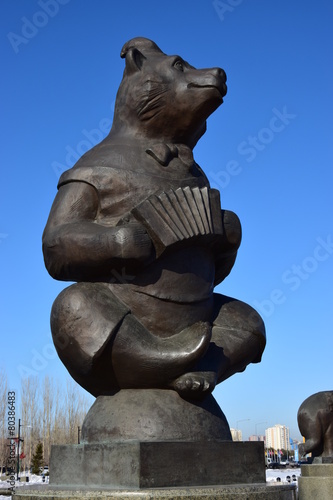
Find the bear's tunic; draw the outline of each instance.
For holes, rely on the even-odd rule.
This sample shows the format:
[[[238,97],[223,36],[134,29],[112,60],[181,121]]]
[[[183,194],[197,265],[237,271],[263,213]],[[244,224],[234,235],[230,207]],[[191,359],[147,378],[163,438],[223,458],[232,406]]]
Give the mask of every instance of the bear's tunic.
[[[114,275],[105,280],[114,294],[132,310],[148,329],[154,324],[154,310],[158,310],[159,318],[165,314],[158,333],[163,336],[182,329],[182,322],[179,318],[179,310],[183,310],[184,325],[190,316],[194,322],[209,320],[211,315],[215,270],[215,257],[203,238],[198,240],[197,244],[185,245],[172,250],[136,272],[126,273],[126,267],[118,270]],[[119,168],[104,165],[102,160],[97,165],[87,166],[87,159],[82,167],[82,160],[73,168],[63,173],[59,181],[58,188],[71,182],[84,182],[94,187],[98,194],[99,202],[95,223],[108,227],[125,224],[134,217],[131,213],[132,209],[154,193],[182,187],[209,187],[208,181],[198,166],[194,163],[191,169],[186,168],[178,158],[170,162],[171,168],[160,167],[157,161],[145,154],[145,168],[130,169],[128,163],[134,158],[122,158],[119,154],[108,151],[108,163],[125,163]],[[142,305],[146,316],[142,320]],[[174,323],[177,317],[179,322]]]

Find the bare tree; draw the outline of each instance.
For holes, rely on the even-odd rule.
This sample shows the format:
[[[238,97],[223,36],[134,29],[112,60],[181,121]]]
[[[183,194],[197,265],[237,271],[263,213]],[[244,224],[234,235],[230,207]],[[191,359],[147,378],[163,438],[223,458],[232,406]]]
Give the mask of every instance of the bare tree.
[[[7,375],[4,369],[0,369],[0,467],[5,466],[6,462],[7,452],[7,441],[8,433],[7,418],[6,420],[7,414],[8,384]]]
[[[38,378],[33,376],[21,379],[21,409],[22,431],[22,435],[24,439],[24,443],[25,463],[31,464],[32,455],[36,446],[41,439],[42,430],[41,427],[40,395]]]
[[[47,461],[49,456],[52,444],[74,444],[78,442],[78,428],[81,427],[85,416],[91,404],[91,400],[73,380],[68,379],[66,385],[66,390],[58,383],[54,384],[51,380],[44,382],[44,390],[43,394],[44,408],[43,412],[45,425],[44,439],[45,447],[45,460]],[[49,389],[50,395],[45,394]],[[47,431],[47,422],[49,422],[48,427]]]
[[[49,458],[51,446],[51,437],[54,424],[55,393],[53,380],[50,380],[49,376],[45,376],[42,385],[42,412],[41,410],[42,428],[43,439],[42,441],[44,453],[44,459],[46,464],[50,463],[49,462]]]
[[[87,397],[83,395],[80,391],[79,387],[73,380],[68,380],[67,383],[66,406],[67,425],[68,431],[67,442],[73,444],[78,442],[78,428],[82,426],[82,423],[87,412],[89,407],[89,403]]]
[[[63,390],[60,387],[58,383],[55,390],[54,411],[54,418],[52,434],[51,440],[51,444],[66,444],[67,440],[67,429],[66,414],[64,398]]]
[[[90,399],[74,381],[69,379],[66,384],[66,389],[47,375],[40,383],[38,377],[28,377],[21,380],[21,405],[20,412],[22,429],[21,435],[25,441],[20,451],[24,451],[25,457],[21,463],[25,466],[30,467],[33,454],[38,443],[42,442],[44,453],[44,463],[48,465],[52,444],[74,444],[78,442],[78,428],[81,427],[85,416],[91,403]],[[2,392],[7,396],[7,389],[2,389],[0,376],[0,403]],[[6,408],[6,402],[0,408]],[[1,424],[2,413],[0,413],[0,426]]]

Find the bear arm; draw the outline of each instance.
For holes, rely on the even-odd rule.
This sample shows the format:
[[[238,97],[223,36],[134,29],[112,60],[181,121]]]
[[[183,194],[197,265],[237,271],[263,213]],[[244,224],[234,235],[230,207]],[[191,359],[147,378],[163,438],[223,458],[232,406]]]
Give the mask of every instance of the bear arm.
[[[304,443],[302,443],[301,451],[303,456],[311,452],[316,456],[320,455],[322,451],[322,445],[321,434],[314,436],[309,437],[311,438],[306,439]]]
[[[229,274],[235,262],[239,245],[240,247],[242,233],[241,226],[238,216],[234,212],[226,210],[221,210],[222,226],[223,228],[221,236],[214,245],[215,263],[216,268],[214,286],[215,286],[222,282]]]
[[[43,234],[43,252],[46,267],[51,276],[58,280],[71,281],[90,281],[113,278],[111,273],[130,265],[131,269],[138,264],[151,258],[152,250],[152,244],[145,230],[139,224],[124,226],[109,227],[96,223],[99,206],[98,193],[94,187],[84,182],[71,182],[60,187],[53,204],[47,224]]]
[[[221,257],[220,255],[215,261],[215,273],[214,286],[217,286],[219,284],[228,276],[232,269],[234,265],[236,259],[237,253],[237,251],[228,255],[225,254]]]

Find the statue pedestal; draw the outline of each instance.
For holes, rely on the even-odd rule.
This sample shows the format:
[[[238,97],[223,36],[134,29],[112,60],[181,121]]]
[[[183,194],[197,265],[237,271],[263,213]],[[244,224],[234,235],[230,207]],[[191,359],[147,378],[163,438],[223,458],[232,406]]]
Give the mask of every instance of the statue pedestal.
[[[299,500],[312,500],[315,498],[322,500],[331,500],[333,492],[333,463],[324,463],[320,464],[301,465],[301,475],[298,480],[299,494]]]
[[[112,396],[99,396],[88,412],[82,426],[81,437],[81,443],[85,444],[108,443],[115,441],[127,442],[132,440],[149,442],[158,441],[210,441],[215,440],[232,441],[229,426],[224,414],[212,395],[208,395],[203,401],[188,401],[183,399],[174,390],[150,389],[126,389],[118,392]]]
[[[142,442],[135,441],[107,444],[65,445],[52,447],[50,466],[50,485],[63,487],[74,486],[81,488],[96,487],[115,489],[130,489],[203,486],[221,484],[238,484],[265,483],[264,449],[261,443],[240,442],[236,443],[219,441],[207,442]]]
[[[291,485],[267,486],[265,480],[264,448],[261,442],[232,442],[227,420],[213,397],[209,395],[202,401],[185,401],[173,390],[121,390],[113,396],[100,396],[89,411],[82,427],[82,443],[78,445],[58,445],[52,447],[50,461],[50,484],[42,488],[30,487],[19,489],[14,496],[14,500],[49,500],[58,498],[76,500],[80,498],[100,500],[139,498],[144,499],[210,498],[221,499],[261,499],[294,500],[295,487]]]
[[[65,486],[123,488],[131,489],[194,486],[241,483],[265,483],[264,443],[232,442],[228,422],[212,395],[207,396],[203,401],[191,402],[183,399],[174,390],[142,389],[120,391],[112,396],[100,396],[90,409],[83,424],[80,445],[60,445],[52,447],[50,462],[50,485]]]

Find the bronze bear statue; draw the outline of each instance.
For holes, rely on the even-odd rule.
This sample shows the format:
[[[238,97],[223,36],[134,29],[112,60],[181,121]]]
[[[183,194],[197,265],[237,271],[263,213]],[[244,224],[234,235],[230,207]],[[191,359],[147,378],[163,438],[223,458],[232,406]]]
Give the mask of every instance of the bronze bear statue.
[[[298,411],[297,418],[300,431],[306,442],[299,445],[299,452],[301,456],[312,453],[312,457],[331,457],[333,460],[333,391],[322,391],[309,396],[301,405]]]
[[[217,383],[246,368],[247,364],[259,362],[265,346],[265,327],[259,315],[247,304],[214,292],[214,286],[222,282],[232,269],[241,239],[241,225],[235,213],[221,209],[218,191],[210,188],[208,179],[193,158],[192,150],[206,129],[206,118],[220,106],[227,91],[225,73],[221,68],[196,69],[179,57],[165,55],[155,43],[145,38],[134,38],[124,45],[120,56],[125,59],[125,69],[116,99],[113,124],[108,136],[80,158],[73,168],[63,173],[59,181],[58,189],[43,236],[43,250],[46,268],[54,279],[76,282],[62,291],[55,301],[51,312],[51,329],[55,345],[60,358],[76,381],[95,396],[113,394],[123,388],[158,388],[175,390],[184,398],[202,398],[211,393]]]

